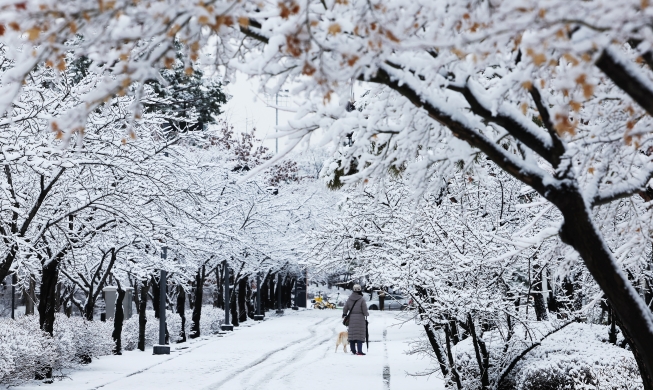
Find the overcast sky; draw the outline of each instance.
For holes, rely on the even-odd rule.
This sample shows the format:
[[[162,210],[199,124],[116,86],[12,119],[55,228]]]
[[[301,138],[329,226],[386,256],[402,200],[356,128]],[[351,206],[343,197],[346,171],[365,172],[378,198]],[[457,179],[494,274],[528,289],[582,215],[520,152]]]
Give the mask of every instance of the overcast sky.
[[[267,106],[266,99],[271,99],[270,103],[274,104],[274,96],[270,97],[258,93],[258,83],[254,80],[248,80],[245,75],[239,74],[236,80],[225,87],[226,92],[232,97],[223,108],[224,114],[221,115],[230,123],[234,126],[237,132],[250,131],[255,127],[257,138],[262,139],[265,146],[269,147],[273,153],[275,150],[275,139],[265,139],[275,132],[275,109]],[[280,125],[286,124],[291,117],[295,114],[279,110],[279,117],[278,121]],[[279,150],[283,150],[284,140],[280,138],[279,143]],[[291,99],[287,98],[288,105],[292,106]]]

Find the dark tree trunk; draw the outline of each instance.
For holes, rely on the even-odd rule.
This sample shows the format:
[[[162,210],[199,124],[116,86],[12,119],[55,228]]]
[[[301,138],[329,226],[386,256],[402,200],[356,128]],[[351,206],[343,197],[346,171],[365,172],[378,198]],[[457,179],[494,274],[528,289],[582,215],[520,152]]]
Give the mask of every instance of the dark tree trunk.
[[[444,377],[447,377],[449,374],[449,372],[445,358],[444,353],[436,337],[431,325],[427,324],[423,325],[429,341],[438,361],[441,371]]]
[[[452,350],[451,345],[451,335],[452,333],[449,324],[447,324],[444,329],[445,333],[445,337],[447,350],[447,356],[451,373],[451,376],[458,389],[461,390],[462,388],[462,384],[454,362]]]
[[[276,298],[275,289],[276,281],[275,283],[276,278],[276,274],[271,274],[269,278],[269,308],[273,311],[276,307]]]
[[[287,283],[284,283],[283,295],[284,299],[284,307],[289,309],[292,305],[292,288],[295,282],[294,278],[287,277]]]
[[[53,259],[42,268],[42,275],[39,304],[38,308],[39,312],[40,329],[53,337],[53,327],[55,319],[56,301],[56,288],[58,280],[58,274],[59,258]],[[52,367],[47,367],[45,371],[45,378],[52,378]]]
[[[255,306],[252,302],[253,302],[253,291],[251,285],[252,284],[248,282],[246,286],[246,298],[247,314],[250,318],[254,319],[255,309],[256,311]]]
[[[225,309],[224,286],[224,267],[220,266],[219,265],[216,269],[217,286],[218,296],[218,307],[219,307],[224,310]]]
[[[450,330],[449,334],[453,345],[457,345],[460,341],[460,338],[458,328],[458,321],[454,318],[447,316],[449,321],[450,326]]]
[[[135,280],[132,282],[133,290],[133,300],[136,310],[136,314],[138,315],[140,314],[140,310],[139,289],[138,282],[139,281]]]
[[[537,273],[531,288],[532,288],[532,294],[534,301],[534,307],[537,321],[544,321],[548,320],[548,316],[544,296],[542,292],[542,272]]]
[[[196,275],[195,284],[195,291],[194,306],[192,316],[192,322],[190,332],[190,338],[192,339],[200,337],[200,326],[201,312],[203,296],[203,289],[205,278],[205,266],[202,266],[198,271]]]
[[[139,330],[138,345],[138,349],[145,352],[145,335],[147,319],[146,316],[146,311],[148,295],[148,290],[149,286],[147,280],[143,280],[140,293],[140,298],[139,307],[140,305],[139,314]],[[153,306],[157,306],[156,305],[155,301]]]
[[[239,322],[247,321],[247,312],[248,312],[246,303],[247,285],[248,278],[246,277],[241,278],[238,284],[238,296],[237,300],[238,302],[239,318]]]
[[[616,322],[615,315],[614,317],[612,309],[608,304],[608,320],[610,325],[609,338],[609,342],[615,345],[616,345],[617,341],[617,337]]]
[[[220,304],[220,296],[222,288],[220,282],[219,265],[215,270],[216,283],[216,287],[214,291],[213,298],[213,306],[217,308],[221,307]]]
[[[237,305],[237,301],[235,291],[232,290],[230,296],[231,294],[230,305],[231,315],[232,325],[235,326],[239,326],[239,318]]]
[[[186,294],[184,288],[181,286],[177,286],[178,292],[176,306],[177,312],[181,319],[181,329],[179,335],[180,339],[178,343],[186,342],[186,334],[185,330],[186,320],[185,314],[186,298]]]
[[[262,315],[263,313],[269,310],[269,291],[268,278],[267,276],[263,279],[261,287],[260,285],[261,291],[261,305]]]
[[[472,339],[478,366],[481,377],[481,381],[482,389],[489,389],[490,385],[489,378],[489,355],[487,351],[485,343],[482,338],[477,335],[476,328],[473,320],[470,313],[468,315],[468,325]]]
[[[36,302],[35,287],[35,279],[34,275],[30,275],[29,280],[29,286],[25,293],[25,315],[34,315],[34,310]]]
[[[55,313],[61,312],[62,304],[62,282],[61,284],[60,282],[56,284],[55,293]]]
[[[151,284],[152,288],[151,291],[152,295],[153,311],[154,309],[155,318],[159,319],[160,307],[160,289],[159,284],[154,276],[153,276],[151,280]]]
[[[121,355],[121,335],[123,326],[124,314],[123,307],[123,303],[125,295],[125,290],[122,289],[118,282],[117,297],[115,305],[114,328],[112,335],[112,338],[115,344],[114,350],[113,351],[114,355]]]
[[[642,377],[645,390],[653,390],[653,329],[649,324],[652,318],[650,310],[642,311],[640,303],[641,299],[612,257],[610,252],[592,221],[584,199],[577,190],[570,189],[566,191],[558,190],[560,198],[553,200],[563,214],[564,222],[559,233],[562,241],[576,249],[583,259],[588,269],[607,297],[613,312],[622,326],[622,333],[631,346]]]
[[[42,275],[39,306],[40,326],[42,330],[52,336],[53,334],[53,326],[55,318],[56,306],[56,289],[58,277],[58,270],[59,260],[52,260],[47,265],[42,268]]]
[[[550,313],[554,313],[559,311],[559,305],[555,296],[554,292],[554,288],[553,279],[552,275],[549,275],[547,280],[548,284],[548,295],[547,304],[548,310]]]

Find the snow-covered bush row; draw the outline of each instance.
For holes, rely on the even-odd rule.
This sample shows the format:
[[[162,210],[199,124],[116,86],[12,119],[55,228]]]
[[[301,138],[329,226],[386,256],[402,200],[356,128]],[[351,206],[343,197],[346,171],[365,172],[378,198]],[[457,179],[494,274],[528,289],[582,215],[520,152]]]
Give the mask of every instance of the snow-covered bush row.
[[[112,338],[113,321],[88,321],[81,317],[68,317],[62,314],[57,314],[54,324],[54,338],[39,328],[39,318],[35,316],[24,316],[15,320],[7,319],[0,319],[0,384],[17,384],[45,374],[49,366],[55,371],[72,368],[80,364],[87,363],[96,357],[111,354],[114,346]],[[200,324],[201,335],[214,334],[224,320],[224,312],[220,309],[209,306],[203,306]],[[134,315],[123,323],[122,341],[124,350],[135,350],[138,342],[138,316]],[[152,311],[148,311],[145,336],[148,347],[158,342],[159,322]],[[181,328],[181,320],[178,314],[168,311],[166,319],[171,343],[178,342]],[[193,311],[187,310],[186,334],[189,335],[190,320]]]
[[[55,324],[53,338],[40,329],[38,316],[24,316],[15,320],[5,319],[0,320],[0,383],[7,384],[13,384],[32,379],[36,376],[45,374],[49,366],[55,371],[73,367],[78,364],[87,362],[94,357],[110,354],[113,346],[111,335],[113,328],[111,323],[98,321],[90,322],[78,317],[69,318],[62,314],[57,314]]]
[[[537,346],[521,358],[507,376],[500,389],[542,390],[547,389],[643,389],[642,381],[633,355],[630,351],[609,343],[606,336],[609,330],[607,326],[582,323],[573,323],[546,338]],[[475,352],[471,337],[456,344],[454,350],[463,388],[474,389],[480,376]],[[504,343],[498,332],[485,332],[484,338],[491,356],[499,359],[503,354]],[[541,338],[547,330],[555,329],[557,325],[547,322],[542,322],[530,329],[527,337]],[[523,338],[526,333],[521,326],[515,328],[515,334]],[[489,376],[498,378],[503,372],[494,372]],[[497,367],[492,366],[489,370],[496,371]]]
[[[200,335],[208,335],[216,333],[224,320],[224,310],[210,306],[203,306],[200,323]],[[122,340],[124,350],[132,350],[136,349],[138,342],[138,338],[139,320],[136,314],[123,323]],[[149,346],[158,343],[159,331],[159,319],[155,318],[153,311],[148,311],[145,334],[145,344]],[[168,311],[166,315],[166,321],[170,338],[170,342],[173,343],[180,341],[181,319],[178,314]],[[185,314],[186,318],[186,324],[185,328],[187,339],[189,334],[191,321],[192,310],[187,310]]]

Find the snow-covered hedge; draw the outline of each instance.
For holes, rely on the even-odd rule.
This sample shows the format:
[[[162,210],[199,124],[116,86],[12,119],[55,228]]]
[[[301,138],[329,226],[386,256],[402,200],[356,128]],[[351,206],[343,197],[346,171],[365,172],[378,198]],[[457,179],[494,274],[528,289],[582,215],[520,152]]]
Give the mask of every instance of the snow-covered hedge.
[[[216,333],[224,320],[224,310],[210,306],[203,306],[200,324],[200,331],[201,335],[207,335]],[[123,323],[122,342],[124,350],[133,350],[137,348],[139,323],[138,316],[134,315]],[[159,319],[155,318],[153,311],[146,312],[147,318],[145,335],[146,345],[152,345],[158,343],[159,329]],[[168,311],[166,315],[166,320],[171,344],[180,341],[181,319],[179,315]],[[192,314],[192,310],[187,310],[185,314],[186,318],[186,325],[185,327],[187,339],[190,333],[190,329]]]
[[[559,389],[643,389],[641,377],[632,352],[607,342],[608,334],[608,326],[579,323],[574,323],[559,332],[552,335],[543,341],[542,345],[532,350],[515,368],[512,381],[517,388],[528,390]]]
[[[78,364],[86,362],[94,357],[109,354],[113,345],[111,338],[112,324],[100,322],[88,322],[79,317],[69,317],[57,313],[54,325],[54,338],[50,338],[47,334],[40,330],[38,316],[27,316],[21,317],[16,320],[6,319],[0,319],[0,383],[7,384],[16,384],[27,380],[34,379],[35,375],[44,374],[47,367],[52,367],[55,371],[73,367]]]
[[[15,384],[34,379],[35,375],[44,374],[47,367],[52,367],[55,372],[71,368],[87,362],[99,356],[111,354],[114,346],[111,336],[113,329],[113,321],[87,321],[80,317],[67,317],[62,314],[57,314],[54,324],[54,338],[40,330],[38,316],[26,316],[13,320],[4,318],[0,319],[0,384]],[[200,324],[201,335],[209,335],[215,333],[225,317],[222,310],[208,306],[203,306]],[[122,344],[125,350],[136,350],[138,339],[138,316],[134,315],[123,323]],[[146,345],[151,345],[158,341],[159,320],[155,318],[153,311],[147,311]],[[181,320],[178,314],[167,312],[167,322],[172,344],[178,341],[181,327]],[[187,311],[186,334],[189,334],[192,311]]]
[[[573,323],[544,339],[541,344],[527,353],[511,371],[500,389],[545,390],[615,389],[638,390],[643,388],[637,365],[632,352],[607,342],[608,334],[608,326],[579,323]],[[480,372],[470,337],[459,343],[455,348],[456,356],[456,364],[465,389],[473,389],[478,388]],[[488,331],[483,337],[494,362],[502,354],[504,346],[499,335]],[[539,338],[538,333],[548,333],[546,321],[535,325],[531,334],[536,342]],[[522,337],[524,349],[531,343],[530,337],[524,338],[525,332],[521,327],[513,337]],[[490,378],[498,378],[501,374],[492,366]],[[502,368],[507,365],[507,361],[502,363]]]

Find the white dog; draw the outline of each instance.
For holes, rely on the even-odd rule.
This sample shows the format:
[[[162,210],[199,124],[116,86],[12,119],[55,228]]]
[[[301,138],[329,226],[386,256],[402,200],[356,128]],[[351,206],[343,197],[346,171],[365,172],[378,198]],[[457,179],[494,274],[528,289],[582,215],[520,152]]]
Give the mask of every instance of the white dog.
[[[337,352],[339,346],[342,344],[344,349],[344,352],[347,353],[348,337],[348,333],[347,331],[343,331],[338,334],[338,336],[336,344],[336,348],[335,352]]]

